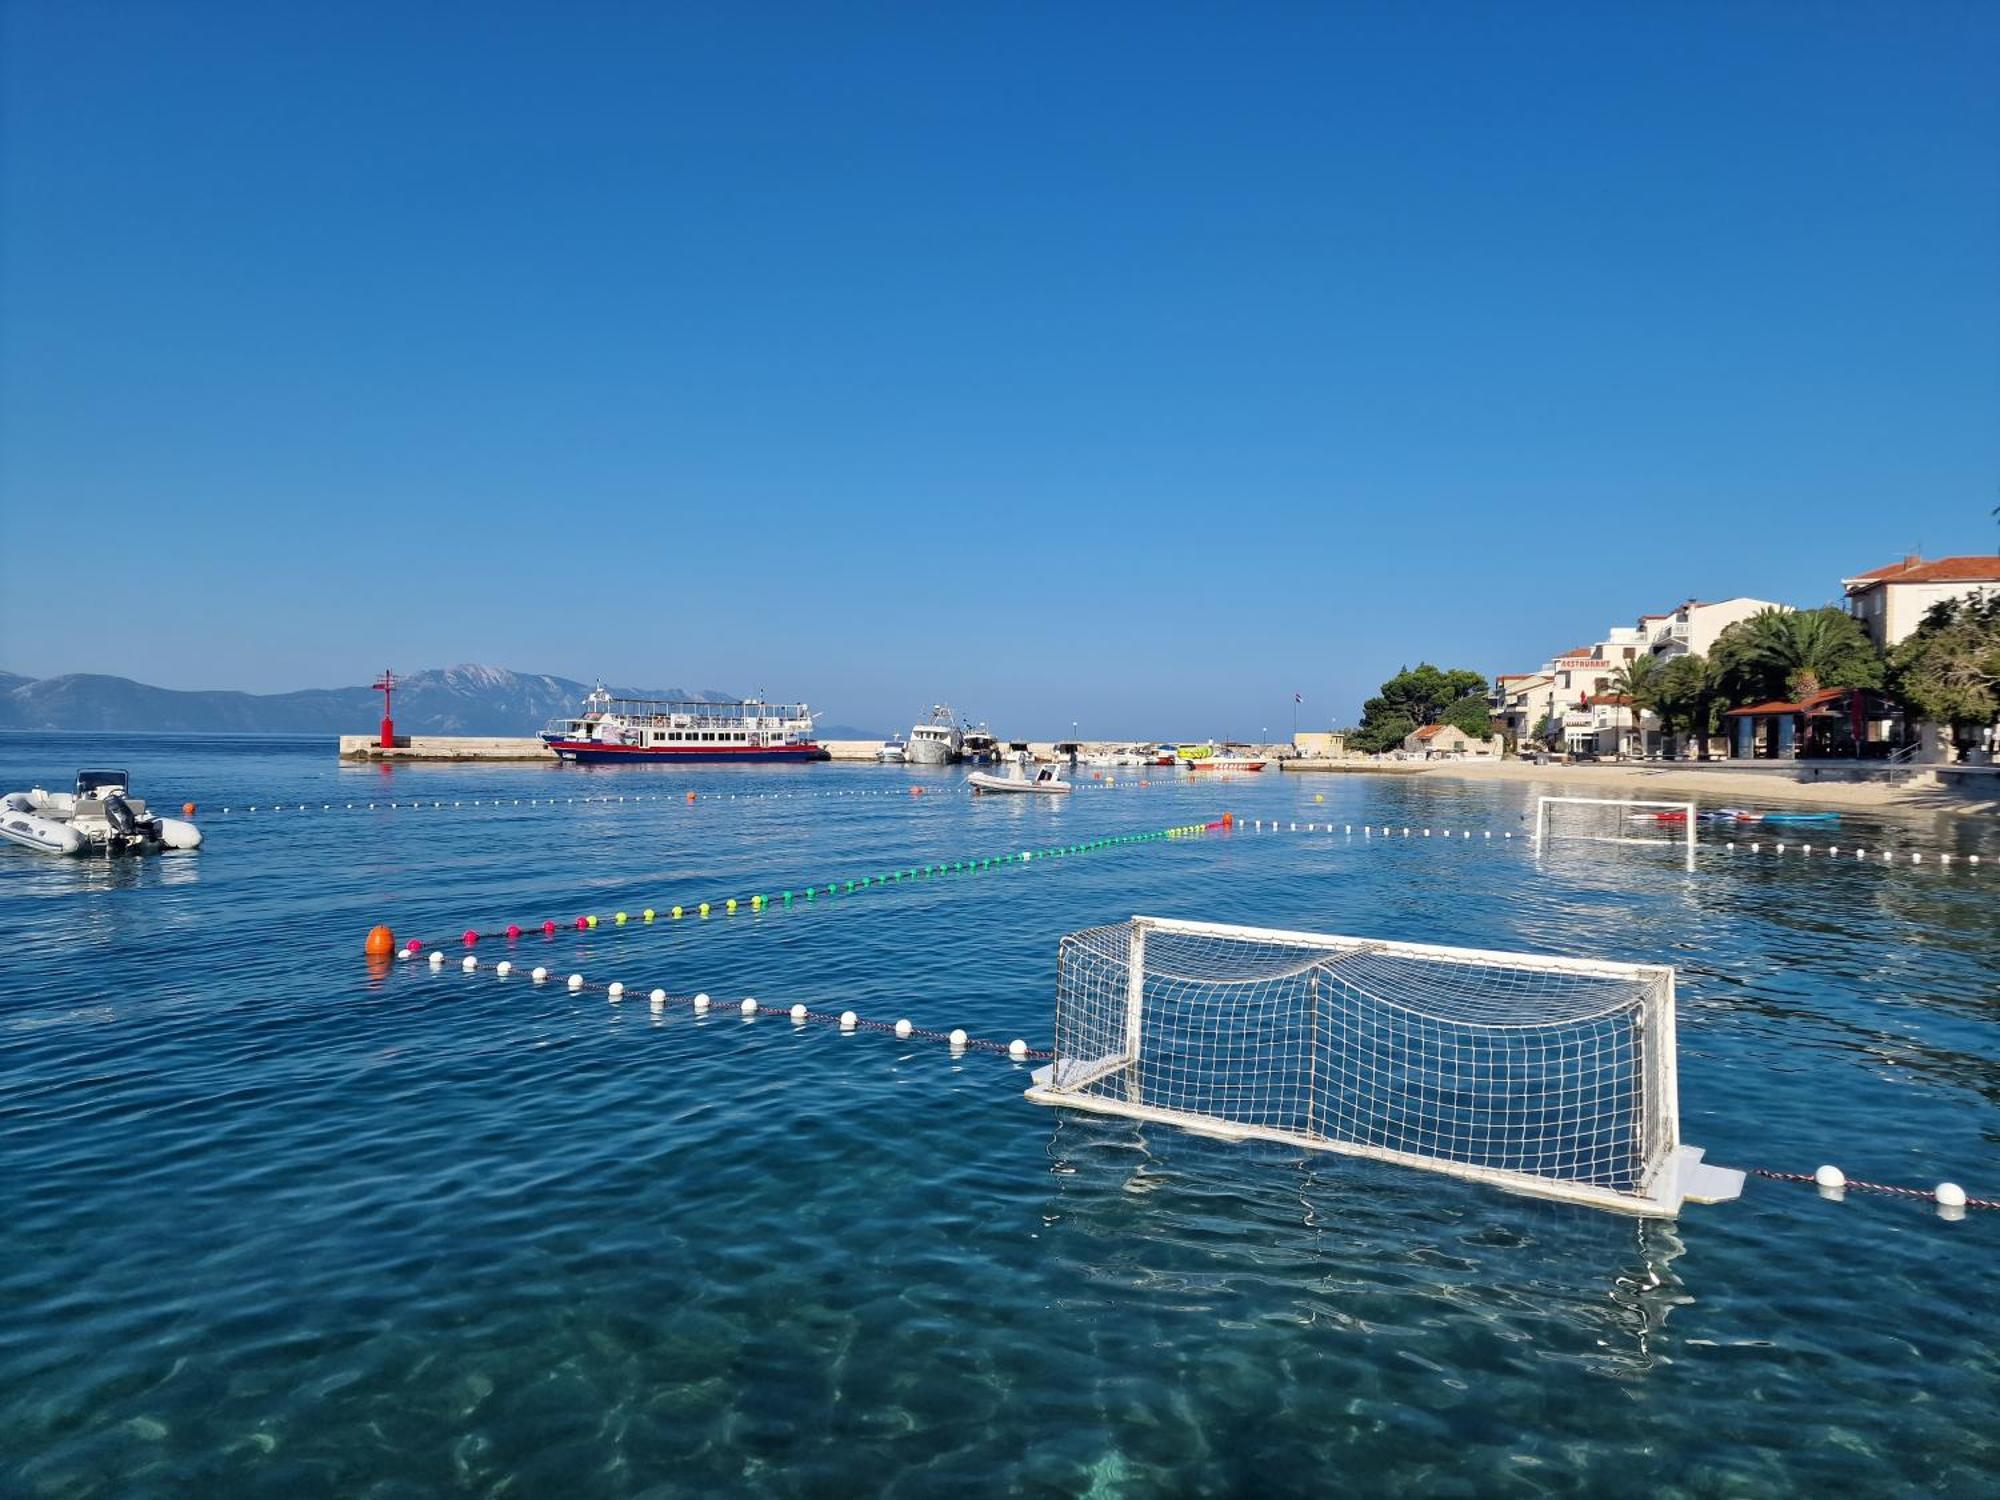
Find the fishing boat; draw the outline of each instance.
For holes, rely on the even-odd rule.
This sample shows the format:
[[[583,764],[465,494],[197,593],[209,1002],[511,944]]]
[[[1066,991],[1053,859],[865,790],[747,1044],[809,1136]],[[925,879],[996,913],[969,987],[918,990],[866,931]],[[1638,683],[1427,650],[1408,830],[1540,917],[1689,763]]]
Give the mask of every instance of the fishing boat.
[[[814,740],[813,716],[805,704],[778,705],[757,701],[681,701],[613,697],[601,684],[585,700],[581,715],[551,721],[540,737],[562,760],[590,764],[717,762],[799,762],[827,760],[831,754]]]
[[[1034,793],[1067,794],[1073,790],[1071,783],[1061,779],[1052,767],[1043,767],[1032,777],[1020,774],[1004,775],[981,771],[972,773],[967,779],[976,794]]]
[[[961,745],[961,758],[970,762],[985,764],[997,763],[1001,758],[999,743],[983,723],[976,728],[969,728],[963,731]]]
[[[152,854],[165,850],[199,849],[204,837],[193,822],[152,815],[143,799],[130,796],[130,774],[121,770],[83,770],[77,774],[74,793],[56,793],[37,787],[0,796],[0,837],[38,852],[62,855]]]
[[[906,757],[911,764],[934,765],[951,764],[960,758],[964,738],[955,714],[949,705],[933,705],[929,720],[912,726],[907,744]]]

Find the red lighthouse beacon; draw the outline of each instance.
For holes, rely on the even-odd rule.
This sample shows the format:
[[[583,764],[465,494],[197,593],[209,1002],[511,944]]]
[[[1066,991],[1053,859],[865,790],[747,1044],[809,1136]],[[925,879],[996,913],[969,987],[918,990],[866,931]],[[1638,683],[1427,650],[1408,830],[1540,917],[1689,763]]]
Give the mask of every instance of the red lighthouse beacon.
[[[395,738],[392,714],[392,695],[397,684],[392,670],[386,669],[372,686],[374,690],[381,691],[384,696],[384,711],[380,727],[380,747],[386,749],[395,748]]]

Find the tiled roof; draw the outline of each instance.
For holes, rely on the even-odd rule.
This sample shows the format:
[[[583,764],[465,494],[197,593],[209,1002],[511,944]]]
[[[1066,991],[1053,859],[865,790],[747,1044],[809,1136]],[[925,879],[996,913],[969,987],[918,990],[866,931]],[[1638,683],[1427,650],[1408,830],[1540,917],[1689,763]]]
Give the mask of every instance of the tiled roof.
[[[1631,700],[1628,696],[1616,694],[1586,695],[1585,702],[1587,706],[1608,706],[1631,707]]]
[[[1804,696],[1795,703],[1774,700],[1727,711],[1725,716],[1762,715],[1785,713],[1810,713],[1823,708],[1857,690],[1846,688],[1823,688]]]
[[[1436,736],[1449,726],[1441,725],[1429,725],[1418,729],[1415,733],[1415,737],[1419,740],[1428,740]]]
[[[1959,556],[1926,561],[1912,555],[1899,562],[1865,572],[1844,581],[1851,591],[1880,583],[2000,582],[2000,556]]]

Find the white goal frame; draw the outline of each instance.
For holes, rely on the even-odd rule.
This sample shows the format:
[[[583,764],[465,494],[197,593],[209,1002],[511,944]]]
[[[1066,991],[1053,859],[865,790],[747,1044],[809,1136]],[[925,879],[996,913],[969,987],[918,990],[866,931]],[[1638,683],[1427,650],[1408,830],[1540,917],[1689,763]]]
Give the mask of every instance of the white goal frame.
[[[1698,813],[1694,802],[1595,798],[1544,795],[1538,798],[1533,843],[1538,854],[1547,852],[1551,843],[1571,838],[1583,842],[1605,842],[1661,848],[1679,846],[1687,868],[1694,868],[1697,840]],[[1551,837],[1548,826],[1551,807],[1577,806],[1620,810],[1611,815],[1613,834],[1563,834]],[[1632,821],[1635,814],[1641,816],[1647,813],[1680,815],[1677,823],[1666,817],[1655,824],[1653,836],[1645,836]]]
[[[1125,964],[1121,1028],[1116,998],[1097,1018],[1109,1022],[1081,1039],[1058,1010],[1055,1059],[1035,1072],[1026,1097],[1033,1102],[1173,1126],[1193,1133],[1232,1141],[1263,1140],[1428,1170],[1525,1194],[1642,1216],[1672,1217],[1685,1201],[1717,1202],[1739,1195],[1743,1173],[1702,1163],[1703,1150],[1680,1142],[1672,967],[1503,952],[1137,916],[1127,924],[1126,950],[1109,965]],[[1148,992],[1147,939],[1156,933],[1251,943],[1265,949],[1298,948],[1302,965],[1318,958],[1333,968],[1350,959],[1413,959],[1463,974],[1469,967],[1512,976],[1540,974],[1609,979],[1645,991],[1644,1045],[1633,1047],[1634,1103],[1628,1125],[1644,1159],[1632,1190],[1404,1150],[1332,1133],[1320,1114],[1304,1128],[1291,1128],[1180,1108],[1148,1098],[1147,1040],[1150,1008],[1186,1005],[1180,997]],[[1096,940],[1100,947],[1088,957],[1103,965],[1102,943],[1119,928],[1070,935],[1063,940],[1063,963],[1078,961],[1076,946]],[[1534,1032],[1535,1024],[1474,1020],[1466,1026],[1485,1034]],[[1328,1051],[1341,1045],[1314,1022],[1308,1048]],[[1390,996],[1382,998],[1381,1011],[1413,1015]],[[1159,1024],[1165,1033],[1189,1018],[1168,1014]],[[1256,981],[1210,980],[1219,991]],[[1226,1059],[1231,1038],[1224,1036],[1218,1050]],[[1393,1087],[1397,1078],[1370,1074]]]

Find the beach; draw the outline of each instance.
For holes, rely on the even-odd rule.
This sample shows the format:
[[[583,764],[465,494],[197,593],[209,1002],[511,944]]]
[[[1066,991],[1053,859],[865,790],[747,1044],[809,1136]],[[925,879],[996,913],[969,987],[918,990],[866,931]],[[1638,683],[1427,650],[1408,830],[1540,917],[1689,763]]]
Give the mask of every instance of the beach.
[[[1709,805],[1757,805],[1765,803],[1883,812],[1937,813],[1978,818],[2000,816],[2000,777],[1985,778],[1991,790],[1956,790],[1937,786],[1926,768],[1913,768],[1906,779],[1893,784],[1886,781],[1798,780],[1801,769],[1794,766],[1754,769],[1730,762],[1694,763],[1647,762],[1537,765],[1529,760],[1441,761],[1421,769],[1426,777],[1483,782],[1542,783],[1554,793],[1698,800]]]

